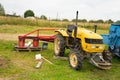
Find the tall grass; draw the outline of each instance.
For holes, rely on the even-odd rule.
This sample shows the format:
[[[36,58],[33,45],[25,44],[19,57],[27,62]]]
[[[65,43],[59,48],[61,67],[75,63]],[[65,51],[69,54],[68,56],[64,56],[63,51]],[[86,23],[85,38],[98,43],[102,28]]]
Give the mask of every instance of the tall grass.
[[[6,24],[11,25],[24,25],[33,26],[46,27],[65,27],[68,23],[67,22],[65,23],[58,22],[47,20],[33,19],[29,19],[17,17],[18,18],[14,17],[6,17],[0,16],[0,24],[2,25]]]
[[[70,22],[72,21],[67,22],[61,21],[55,21],[47,20],[33,19],[29,19],[17,17],[8,17],[0,16],[0,24],[2,25],[6,24],[11,25],[25,25],[32,26],[47,27],[54,27],[63,28],[67,28],[65,27],[69,24],[75,24],[75,22]],[[98,28],[101,29],[109,29],[110,24],[105,23],[107,24],[103,23],[95,23],[97,24],[93,23],[83,23],[79,22],[78,25],[79,26],[86,27],[84,28],[89,28],[93,29],[94,27],[94,25],[98,25]]]
[[[97,25],[97,28],[101,30],[104,30],[109,29],[110,25],[111,24],[103,23],[78,23],[78,25],[88,29],[94,29],[94,26]]]

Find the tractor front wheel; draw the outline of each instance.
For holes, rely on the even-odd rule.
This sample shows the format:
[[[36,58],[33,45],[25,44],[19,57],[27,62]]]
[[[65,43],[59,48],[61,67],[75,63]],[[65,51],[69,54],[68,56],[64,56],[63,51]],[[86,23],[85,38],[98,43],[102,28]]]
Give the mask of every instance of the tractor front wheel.
[[[71,52],[69,55],[69,63],[71,67],[77,70],[81,70],[82,68],[82,60],[80,54],[77,52]]]

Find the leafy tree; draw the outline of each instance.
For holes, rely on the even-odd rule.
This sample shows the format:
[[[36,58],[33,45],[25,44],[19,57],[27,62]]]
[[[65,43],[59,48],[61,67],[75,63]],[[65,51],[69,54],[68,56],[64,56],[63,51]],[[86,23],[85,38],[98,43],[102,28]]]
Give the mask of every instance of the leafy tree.
[[[100,19],[95,22],[99,23],[103,23],[105,22],[101,19]]]
[[[28,11],[25,11],[24,15],[25,19],[27,17],[34,17],[34,12],[31,10],[26,10]]]
[[[47,20],[47,17],[45,15],[41,15],[40,19]]]
[[[90,20],[89,23],[103,23],[105,22],[101,19],[97,20]]]
[[[5,15],[5,11],[2,5],[0,3],[0,16],[4,16]]]
[[[76,19],[72,19],[72,22],[76,22]]]
[[[78,22],[87,22],[87,20],[85,19],[78,19]],[[76,19],[72,19],[72,22],[76,22]]]
[[[66,19],[61,20],[64,21],[68,22],[70,20]]]
[[[52,19],[52,21],[62,21],[59,19]]]
[[[106,20],[105,23],[110,23],[108,24],[114,23],[114,20],[113,22],[110,18],[109,20]]]
[[[78,22],[87,22],[87,20],[85,19],[78,19]]]
[[[89,20],[89,23],[95,23],[95,21],[93,20]]]
[[[120,20],[117,20],[117,21],[112,24],[115,24],[120,25]]]

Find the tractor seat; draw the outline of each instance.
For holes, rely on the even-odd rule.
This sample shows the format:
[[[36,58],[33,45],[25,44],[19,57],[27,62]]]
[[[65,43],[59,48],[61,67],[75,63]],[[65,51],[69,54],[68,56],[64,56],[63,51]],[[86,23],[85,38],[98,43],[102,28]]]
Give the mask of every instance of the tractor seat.
[[[75,26],[73,25],[68,25],[67,28],[67,33],[70,37],[72,34],[73,29],[74,31]]]

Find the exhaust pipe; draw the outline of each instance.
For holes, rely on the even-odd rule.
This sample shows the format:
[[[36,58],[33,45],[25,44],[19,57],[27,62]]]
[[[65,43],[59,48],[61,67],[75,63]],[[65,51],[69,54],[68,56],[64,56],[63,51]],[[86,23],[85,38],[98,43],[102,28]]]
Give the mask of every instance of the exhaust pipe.
[[[94,31],[96,34],[97,30],[97,25],[94,25]]]
[[[78,21],[78,10],[76,13],[76,25],[74,29],[74,41],[76,42],[77,30],[78,23],[77,25]]]

